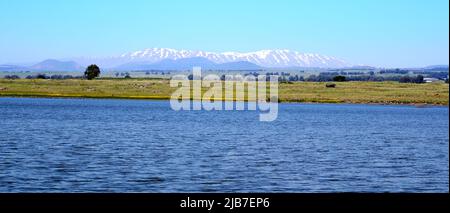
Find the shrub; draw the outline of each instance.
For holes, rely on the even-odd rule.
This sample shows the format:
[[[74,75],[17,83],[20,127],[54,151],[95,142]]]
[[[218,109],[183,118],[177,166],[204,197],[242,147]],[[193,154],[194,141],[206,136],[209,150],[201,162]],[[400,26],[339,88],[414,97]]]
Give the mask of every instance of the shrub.
[[[406,76],[400,77],[399,82],[402,83],[424,83],[424,77],[421,75],[419,75],[415,77]]]
[[[336,86],[336,84],[332,83],[327,83],[326,86],[328,88],[335,88]]]
[[[48,77],[44,74],[38,74],[38,76],[37,74],[35,78],[38,79],[47,79]]]
[[[335,76],[333,79],[333,81],[338,82],[345,82],[346,81],[346,77],[344,76],[338,75],[340,76]]]
[[[12,79],[12,80],[16,79],[20,79],[21,78],[17,75],[7,75],[3,77],[6,79]]]
[[[414,80],[414,83],[424,83],[424,77],[422,75],[418,75]]]

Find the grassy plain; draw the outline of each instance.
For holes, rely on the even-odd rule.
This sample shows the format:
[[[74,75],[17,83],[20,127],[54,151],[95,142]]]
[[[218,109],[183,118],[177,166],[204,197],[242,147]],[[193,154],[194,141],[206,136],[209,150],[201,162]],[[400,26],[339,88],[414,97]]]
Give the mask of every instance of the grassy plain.
[[[449,85],[444,83],[414,84],[403,84],[395,82],[348,82],[336,83],[336,88],[326,88],[325,83],[303,82],[298,82],[290,84],[279,84],[279,98],[280,102],[334,103],[382,104],[422,104],[445,105],[449,105]],[[86,80],[58,80],[24,79],[12,80],[0,79],[0,96],[25,97],[50,97],[85,98],[109,98],[132,99],[169,99],[171,95],[177,88],[171,88],[168,80],[160,79],[99,79],[90,81]],[[204,92],[208,88],[203,88]]]

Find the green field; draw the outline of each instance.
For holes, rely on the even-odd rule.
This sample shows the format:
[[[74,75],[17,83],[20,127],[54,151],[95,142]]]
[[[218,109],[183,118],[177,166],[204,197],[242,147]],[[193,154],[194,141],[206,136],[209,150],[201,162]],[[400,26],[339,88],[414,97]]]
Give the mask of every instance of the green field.
[[[302,82],[279,85],[279,98],[281,102],[335,103],[362,103],[385,104],[421,104],[448,105],[449,101],[449,85],[444,83],[416,84],[403,84],[395,82],[348,82],[336,83],[336,88],[326,88],[324,83]],[[91,81],[85,80],[56,80],[26,79],[12,80],[0,79],[0,96],[25,97],[68,97],[91,98],[112,98],[135,99],[169,99],[171,95],[176,89],[169,86],[169,81],[161,79],[99,79]]]

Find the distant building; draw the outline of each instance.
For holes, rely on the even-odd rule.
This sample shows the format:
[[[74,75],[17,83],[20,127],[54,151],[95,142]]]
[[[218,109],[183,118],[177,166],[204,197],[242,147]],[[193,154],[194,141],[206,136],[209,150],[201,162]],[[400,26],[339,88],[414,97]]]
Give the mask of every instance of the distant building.
[[[435,78],[424,78],[424,82],[427,83],[431,83],[441,81],[439,79]]]

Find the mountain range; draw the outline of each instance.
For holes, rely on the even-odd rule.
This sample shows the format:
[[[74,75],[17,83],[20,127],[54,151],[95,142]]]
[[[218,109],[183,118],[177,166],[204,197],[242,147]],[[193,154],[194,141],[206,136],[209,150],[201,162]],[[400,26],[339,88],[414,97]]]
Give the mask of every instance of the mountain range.
[[[307,54],[289,50],[264,50],[246,53],[232,52],[217,53],[201,51],[178,50],[166,48],[152,48],[123,54],[119,56],[99,58],[90,58],[84,57],[61,60],[57,60],[51,59],[43,61],[31,66],[17,65],[0,65],[0,71],[79,71],[91,64],[98,64],[101,68],[109,70],[127,71],[142,70],[186,70],[190,69],[194,66],[199,66],[204,69],[213,70],[260,70],[266,68],[291,68],[295,67],[308,68],[340,68],[352,66],[350,64],[338,58],[316,54]]]
[[[234,62],[249,62],[262,67],[271,68],[294,67],[307,67],[330,68],[337,68],[350,66],[351,64],[333,57],[316,54],[307,54],[289,50],[263,50],[255,52],[244,53],[234,52],[214,53],[212,52],[198,51],[178,50],[165,48],[153,48],[124,54],[119,57],[119,59],[123,59],[131,61],[144,61],[154,63],[166,59],[170,59],[175,60],[189,58],[205,58],[215,63],[220,64]]]

